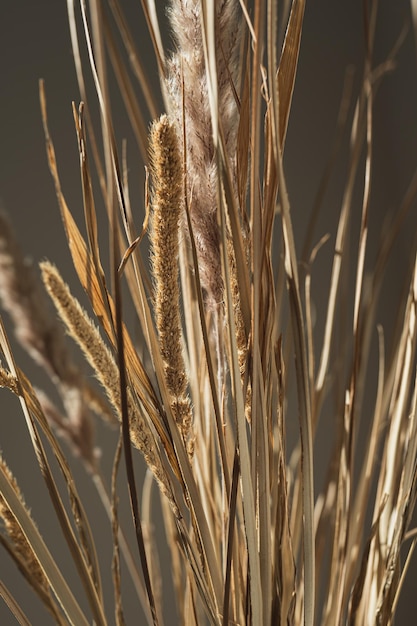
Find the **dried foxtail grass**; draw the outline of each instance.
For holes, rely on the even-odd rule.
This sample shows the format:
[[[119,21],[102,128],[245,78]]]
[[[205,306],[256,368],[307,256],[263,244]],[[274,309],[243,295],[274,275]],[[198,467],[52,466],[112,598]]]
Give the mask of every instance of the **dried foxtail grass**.
[[[16,336],[22,346],[31,356],[51,377],[59,392],[66,410],[67,418],[63,418],[49,400],[50,413],[54,412],[54,421],[68,441],[74,443],[74,448],[88,464],[94,465],[94,431],[89,408],[108,419],[112,418],[108,405],[92,386],[74,362],[66,344],[64,333],[49,307],[44,291],[32,266],[24,257],[6,215],[0,213],[0,301],[12,320]]]
[[[51,612],[58,624],[65,623],[62,618],[53,598],[49,584],[31,544],[26,537],[13,512],[13,508],[3,495],[0,495],[0,518],[4,531],[0,538],[1,542],[5,549],[12,553],[13,557],[16,561],[20,570],[28,582],[40,596],[47,609]],[[0,467],[16,498],[20,501],[21,505],[27,516],[31,516],[25,507],[25,504],[21,493],[15,479],[10,470],[2,458],[0,458]]]
[[[417,259],[406,276],[393,329],[378,326],[380,299],[393,246],[417,193],[416,177],[383,237],[373,265],[367,249],[370,223],[373,151],[373,112],[379,83],[394,66],[398,48],[377,68],[371,61],[378,3],[365,3],[365,54],[362,80],[354,105],[344,96],[339,126],[350,126],[347,169],[336,233],[315,235],[315,208],[302,255],[298,254],[287,185],[285,148],[306,5],[300,0],[282,4],[261,0],[251,8],[237,0],[172,0],[167,7],[174,50],[167,53],[154,1],[141,3],[154,52],[165,111],[162,116],[119,2],[85,4],[67,0],[70,30],[82,104],[73,108],[80,162],[86,237],[82,234],[65,200],[48,123],[44,86],[40,93],[48,159],[72,259],[95,320],[81,307],[53,264],[41,263],[42,278],[68,334],[75,340],[100,383],[100,393],[70,358],[61,326],[44,305],[44,294],[27,268],[6,220],[0,232],[0,296],[23,346],[49,374],[60,395],[62,406],[45,390],[34,390],[24,372],[17,366],[2,323],[0,384],[19,397],[36,457],[86,598],[75,598],[67,571],[61,572],[24,505],[16,482],[4,465],[0,466],[1,514],[6,523],[1,542],[25,575],[35,566],[32,586],[59,623],[127,624],[145,620],[150,624],[287,626],[392,625],[417,538],[412,519],[416,498],[417,436],[417,388],[416,345]],[[116,121],[112,116],[107,60],[112,64],[132,128],[132,140],[148,173],[141,215],[129,195],[127,150],[119,159]],[[99,455],[92,427],[83,440],[76,413],[92,424],[92,413],[108,415],[111,406],[120,429],[109,485],[100,470],[101,459],[113,458],[108,446]],[[88,506],[78,493],[72,456],[81,458],[103,502],[103,512]],[[109,577],[91,527],[99,522],[105,528],[112,553],[112,573]],[[332,430],[333,440],[325,476],[318,476],[323,430]],[[2,582],[0,592],[19,623],[29,623],[11,590]],[[129,490],[134,536],[120,506],[122,480]],[[105,206],[110,242],[103,243],[99,227],[99,203]],[[139,486],[136,447],[145,459],[145,477]],[[327,273],[317,272],[318,259],[328,251],[331,239]],[[318,323],[312,322],[319,281],[323,307],[317,306]],[[100,109],[101,141],[92,114],[97,102]],[[336,156],[334,152],[320,188],[321,197]],[[59,441],[62,435],[72,442],[67,457]],[[144,99],[136,100],[133,78],[137,78]],[[277,41],[277,24],[285,24],[285,38]],[[48,462],[49,452],[58,460],[57,468]],[[87,89],[89,72],[96,92]],[[77,412],[66,394],[76,396]],[[126,597],[134,595],[132,614]],[[290,436],[298,419],[298,437]],[[62,476],[69,494],[61,494]],[[123,455],[127,474],[119,467]]]
[[[220,235],[217,222],[218,190],[218,176],[213,138],[212,115],[210,104],[210,93],[214,86],[210,81],[206,57],[207,49],[204,4],[196,0],[189,2],[172,2],[169,11],[170,20],[177,50],[167,62],[166,75],[166,85],[169,109],[176,121],[178,136],[182,139],[184,130],[186,138],[181,149],[186,152],[187,184],[187,194],[189,199],[191,220],[195,239],[202,286],[206,293],[207,300],[216,308],[224,301],[222,274],[219,249],[220,245]],[[214,59],[217,86],[219,97],[218,118],[221,126],[234,185],[236,177],[236,141],[238,128],[237,101],[237,92],[239,88],[238,57],[241,47],[242,24],[237,18],[239,4],[233,0],[213,3],[215,28],[212,34],[214,38],[213,44],[218,52]]]
[[[152,269],[155,285],[155,319],[164,367],[167,387],[172,398],[171,407],[182,435],[186,441],[190,434],[191,424],[191,412],[190,401],[186,394],[187,388],[187,376],[182,351],[182,333],[180,317],[180,303],[178,277],[179,237],[179,225],[182,207],[183,173],[175,129],[166,116],[163,116],[151,126],[149,146],[152,170],[153,195],[151,217]]]
[[[122,404],[118,379],[118,370],[117,365],[109,350],[104,343],[96,327],[88,317],[71,293],[55,267],[48,263],[42,263],[41,267],[44,284],[56,307],[59,314],[72,338],[76,341],[94,370],[98,379],[116,412],[119,420],[122,420]],[[156,449],[156,443],[149,427],[135,403],[131,392],[126,390],[129,417],[130,435],[133,443],[144,455],[148,465],[160,484],[163,491],[170,497],[171,491]]]

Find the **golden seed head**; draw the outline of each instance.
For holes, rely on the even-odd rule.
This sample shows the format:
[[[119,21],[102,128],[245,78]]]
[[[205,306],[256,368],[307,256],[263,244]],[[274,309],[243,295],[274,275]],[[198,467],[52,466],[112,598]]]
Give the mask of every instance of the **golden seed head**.
[[[179,229],[182,206],[182,167],[175,127],[164,114],[160,119],[152,124],[149,139],[149,150],[151,158],[152,201],[151,224],[152,266],[154,282],[154,300],[156,324],[164,367],[166,385],[171,398],[171,408],[181,433],[186,440],[191,429],[191,405],[186,395],[187,379],[183,355],[178,268],[179,239]]]

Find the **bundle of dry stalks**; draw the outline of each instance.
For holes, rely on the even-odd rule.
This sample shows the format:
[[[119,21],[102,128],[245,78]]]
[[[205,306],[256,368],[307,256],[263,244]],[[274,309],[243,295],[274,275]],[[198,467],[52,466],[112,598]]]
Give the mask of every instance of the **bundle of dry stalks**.
[[[119,1],[66,2],[82,104],[73,108],[80,161],[86,233],[84,238],[65,201],[49,131],[44,86],[39,87],[48,159],[72,259],[95,320],[80,305],[54,265],[41,263],[43,287],[24,260],[5,216],[0,218],[0,297],[24,349],[45,369],[59,393],[58,399],[34,388],[17,364],[1,321],[0,344],[3,353],[0,384],[19,397],[35,453],[85,597],[79,598],[40,535],[7,464],[0,458],[0,493],[1,543],[59,624],[125,624],[125,588],[133,589],[147,624],[284,625],[391,625],[417,536],[411,525],[416,496],[417,438],[416,340],[417,260],[404,283],[404,300],[399,304],[394,348],[386,359],[384,331],[377,326],[378,301],[389,256],[415,190],[415,184],[383,239],[373,267],[367,258],[374,91],[386,69],[391,69],[395,54],[376,68],[371,61],[378,2],[366,2],[366,51],[362,81],[351,122],[348,172],[334,245],[323,325],[312,323],[312,283],[315,257],[324,239],[316,240],[312,225],[303,255],[297,255],[285,177],[285,143],[301,40],[305,3],[261,0],[250,6],[238,0],[170,0],[167,7],[174,52],[163,49],[156,2],[142,1],[143,13],[154,48],[165,113],[158,115],[158,96],[152,93]],[[111,60],[140,153],[148,172],[141,217],[131,211],[125,159],[121,166],[112,118],[106,64]],[[110,484],[103,478],[93,424],[100,417],[120,430]],[[318,486],[314,440],[320,421],[330,414],[335,436],[325,481]],[[102,501],[104,514],[89,510],[79,494],[68,453],[82,462]],[[113,603],[102,589],[110,582],[91,528],[106,519],[111,550]],[[134,531],[119,514],[120,460],[123,447]],[[375,335],[378,339],[378,377],[371,417],[364,401]],[[349,243],[354,188],[363,179],[359,240]],[[72,361],[64,331],[78,344],[99,383],[100,389]],[[107,213],[111,250],[99,240],[96,174]],[[19,624],[30,623],[4,580],[0,592]],[[94,97],[100,105],[102,142],[96,137],[89,107]],[[356,275],[352,299],[342,285],[349,264]],[[138,483],[136,453],[142,454],[147,470],[141,487]],[[289,443],[286,425],[299,419],[299,438]],[[337,318],[341,310],[351,311],[352,325],[342,330]],[[135,99],[132,75],[138,78],[144,110]],[[176,617],[167,614],[167,594],[175,600]],[[85,73],[91,73],[96,93],[87,93]],[[286,26],[282,44],[276,37],[278,21]],[[158,507],[151,486],[154,478],[160,490]],[[131,328],[124,313],[129,306],[135,315]],[[157,565],[169,550],[169,568]],[[48,309],[47,292],[56,308],[56,316]],[[143,343],[133,341],[139,325]],[[115,30],[127,49],[119,50]],[[364,445],[358,441],[370,426]],[[143,242],[149,238],[150,260]]]

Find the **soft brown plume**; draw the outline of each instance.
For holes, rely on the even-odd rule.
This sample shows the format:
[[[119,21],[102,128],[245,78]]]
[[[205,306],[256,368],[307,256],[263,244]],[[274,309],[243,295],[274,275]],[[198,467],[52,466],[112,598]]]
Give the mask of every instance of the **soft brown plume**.
[[[197,0],[185,1],[173,0],[169,13],[177,51],[169,60],[166,80],[169,97],[169,108],[176,123],[178,136],[182,138],[184,125],[186,134],[186,159],[187,193],[194,236],[196,243],[201,281],[205,291],[207,305],[217,308],[224,300],[220,253],[220,237],[217,216],[217,171],[213,141],[213,135],[202,34],[201,2]],[[217,27],[216,32],[217,70],[219,101],[219,121],[224,135],[229,169],[234,180],[236,165],[236,142],[238,123],[238,111],[234,93],[238,80],[238,53],[240,48],[241,32],[240,21],[237,17],[240,3],[235,0],[217,0],[216,5]]]

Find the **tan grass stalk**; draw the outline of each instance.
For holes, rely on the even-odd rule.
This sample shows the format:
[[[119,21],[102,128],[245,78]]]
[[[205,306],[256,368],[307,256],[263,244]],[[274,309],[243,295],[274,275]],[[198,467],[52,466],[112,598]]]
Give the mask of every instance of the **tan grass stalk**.
[[[97,378],[104,389],[108,398],[115,410],[117,416],[121,421],[121,403],[118,367],[112,355],[102,339],[97,328],[89,318],[78,302],[72,295],[56,268],[48,262],[43,262],[41,266],[44,283],[70,335],[79,345],[96,374]],[[147,463],[157,480],[162,490],[173,503],[173,497],[170,485],[158,454],[154,437],[147,422],[136,404],[132,391],[128,387],[127,394],[131,441],[141,451]]]
[[[2,530],[7,537],[8,544],[7,549],[11,552],[27,581],[33,588],[40,597],[57,622],[62,625],[64,621],[54,601],[48,581],[43,571],[36,554],[17,521],[15,515],[0,491],[0,518],[3,528]],[[26,507],[22,494],[16,481],[4,459],[0,455],[0,466],[16,496],[20,500],[28,515],[30,514]],[[2,538],[2,544],[5,539]]]
[[[23,611],[19,603],[12,594],[3,582],[0,579],[0,595],[2,599],[8,607],[13,615],[16,619],[20,626],[31,626],[31,623]]]
[[[20,496],[16,491],[5,466],[0,463],[0,492],[4,501],[12,512],[18,525],[40,564],[43,571],[61,606],[70,622],[82,625],[87,626],[88,622],[84,614],[81,610],[73,594],[48,550]],[[100,619],[97,623],[104,623]]]
[[[188,380],[183,355],[183,340],[180,315],[179,271],[178,267],[179,245],[179,227],[182,205],[183,172],[175,128],[165,114],[159,120],[153,123],[149,137],[149,150],[151,162],[151,180],[153,189],[152,200],[152,209],[150,218],[152,255],[152,267],[154,282],[154,303],[156,323],[164,366],[166,383],[171,400],[171,407],[184,441],[190,437],[192,415],[190,401],[187,395]]]
[[[97,623],[104,624],[100,577],[95,546],[89,522],[75,485],[66,459],[42,411],[40,404],[28,379],[17,367],[0,316],[0,344],[6,361],[18,384],[19,398],[34,452],[63,533],[82,581]],[[0,466],[0,490],[3,494],[39,559],[57,598],[65,612],[79,615],[80,623],[84,623],[80,609],[69,588],[30,517],[9,483],[6,475]],[[52,473],[38,429],[39,424],[52,450],[67,485],[74,523],[78,534],[75,533]]]

